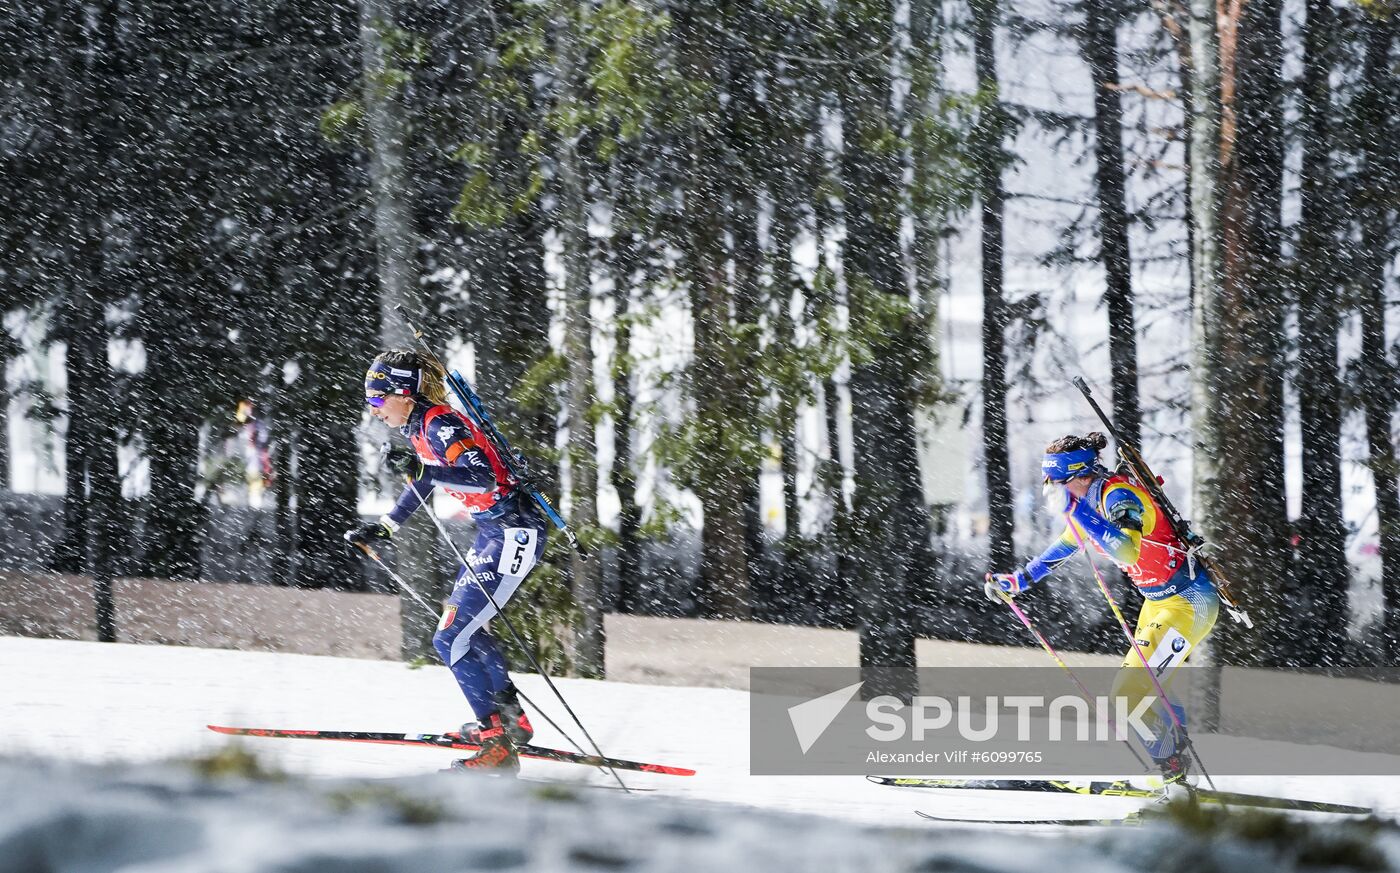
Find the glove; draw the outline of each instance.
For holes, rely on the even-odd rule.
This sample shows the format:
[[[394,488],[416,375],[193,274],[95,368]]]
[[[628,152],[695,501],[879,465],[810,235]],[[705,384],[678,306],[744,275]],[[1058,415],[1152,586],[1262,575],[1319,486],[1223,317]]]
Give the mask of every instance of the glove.
[[[381,450],[384,466],[395,473],[417,479],[422,472],[423,466],[416,453],[399,446],[393,446],[387,442],[382,445]]]
[[[381,522],[368,522],[344,533],[344,540],[352,546],[359,544],[367,545],[374,539],[387,539],[391,538],[391,532],[387,526]]]
[[[1013,596],[1028,589],[1033,583],[1024,570],[1020,569],[1011,574],[986,574],[984,585],[984,595],[993,602],[1001,602],[1000,592],[1004,592]]]

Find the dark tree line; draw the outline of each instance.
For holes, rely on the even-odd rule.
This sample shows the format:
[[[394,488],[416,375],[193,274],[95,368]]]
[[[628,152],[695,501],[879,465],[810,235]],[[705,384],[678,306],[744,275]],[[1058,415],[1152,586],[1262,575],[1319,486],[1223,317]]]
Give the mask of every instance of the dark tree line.
[[[197,578],[210,486],[203,468],[239,400],[249,400],[268,435],[274,574],[283,585],[361,587],[338,534],[353,523],[363,488],[358,375],[376,346],[406,342],[395,304],[424,317],[440,350],[469,349],[481,390],[591,542],[616,554],[613,592],[594,565],[553,553],[545,586],[571,587],[580,610],[572,657],[582,671],[601,671],[603,609],[688,611],[719,618],[764,617],[775,602],[812,620],[860,626],[864,663],[894,668],[880,687],[906,688],[915,628],[906,606],[942,581],[919,477],[916,413],[951,400],[939,377],[938,302],[951,274],[940,247],[959,228],[977,234],[982,309],[980,389],[964,400],[980,412],[989,571],[1015,565],[1012,450],[1020,440],[1007,409],[1019,391],[1014,339],[1036,308],[1007,294],[1009,172],[1025,129],[1078,138],[1092,173],[1092,200],[1065,238],[1101,271],[1113,421],[1132,440],[1151,439],[1154,411],[1140,390],[1142,239],[1165,225],[1183,229],[1175,257],[1193,276],[1181,314],[1198,322],[1190,404],[1197,452],[1196,511],[1262,628],[1302,609],[1314,631],[1305,640],[1238,634],[1225,650],[1235,660],[1339,662],[1349,657],[1343,438],[1352,411],[1363,421],[1380,522],[1388,643],[1400,637],[1400,517],[1393,430],[1396,377],[1385,321],[1396,215],[1394,25],[1381,11],[1308,0],[1291,30],[1283,2],[1250,2],[1217,33],[1175,3],[1063,2],[1041,21],[986,0],[956,10],[917,0],[902,17],[893,3],[490,2],[464,10],[426,2],[319,0],[285,11],[59,0],[0,22],[7,85],[0,104],[0,186],[9,205],[0,270],[7,309],[28,311],[66,351],[64,523],[53,568],[108,579],[118,569],[165,578]],[[1054,33],[1080,61],[1093,93],[1086,115],[1030,111],[1007,98],[1005,46],[1033,31]],[[648,602],[642,544],[680,522],[687,494],[699,505],[700,575],[679,605]],[[1122,50],[1124,35],[1152,32],[1151,62],[1176,72],[1181,88],[1157,94],[1132,80],[1144,58]],[[1285,423],[1294,403],[1301,423],[1302,513],[1290,520],[1285,493]],[[767,543],[758,482],[768,462],[780,471],[783,540]],[[143,498],[123,501],[119,447],[141,459]],[[1145,132],[1143,100],[1180,106],[1179,128]],[[970,62],[976,91],[957,95],[944,75],[954,53]],[[615,531],[598,526],[600,493],[621,506]],[[1351,318],[1359,324],[1360,357],[1338,362]],[[428,586],[441,575],[428,558],[411,574]],[[1301,57],[1301,78],[1284,79],[1287,53]],[[0,357],[22,351],[6,334]]]

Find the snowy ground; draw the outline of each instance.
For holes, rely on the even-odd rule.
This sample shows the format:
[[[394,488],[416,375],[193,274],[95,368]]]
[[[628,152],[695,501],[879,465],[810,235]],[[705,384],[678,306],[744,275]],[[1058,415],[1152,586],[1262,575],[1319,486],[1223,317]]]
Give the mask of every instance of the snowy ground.
[[[628,798],[617,791],[579,791],[573,804],[549,800],[536,785],[436,774],[454,755],[446,750],[250,738],[241,742],[270,765],[310,781],[242,789],[202,787],[176,770],[71,770],[81,763],[144,765],[212,752],[231,741],[204,729],[208,722],[267,726],[409,731],[447,730],[462,720],[463,704],[441,667],[410,668],[400,663],[299,655],[0,637],[0,816],[0,873],[12,870],[249,870],[684,869],[803,869],[1040,870],[1049,852],[1073,870],[1161,869],[1132,854],[1146,845],[1180,843],[1182,835],[1034,829],[1018,831],[1046,846],[1030,854],[1001,828],[933,826],[912,815],[916,808],[947,816],[1065,815],[1064,800],[883,788],[852,777],[755,777],[748,775],[747,697],[741,690],[556,680],[607,754],[696,767],[694,778],[628,774],[628,783],[655,790]],[[1276,791],[1307,798],[1374,805],[1387,816],[1400,815],[1400,779],[1296,777],[1221,780],[1223,788]],[[367,791],[342,781],[366,777],[403,781],[373,784],[439,805],[443,824],[403,825],[403,804],[353,801]],[[523,778],[603,784],[600,774],[576,765],[524,762]],[[1124,800],[1073,798],[1075,817],[1124,811]],[[1285,869],[1244,849],[1225,869]],[[1229,755],[1230,737],[1202,737],[1203,754]],[[524,693],[543,702],[548,693],[537,676],[519,678]],[[65,762],[56,769],[33,769],[32,757]],[[1400,843],[1389,843],[1392,867],[1400,868]],[[544,727],[539,742],[563,745]],[[333,811],[348,804],[359,811],[346,816]]]

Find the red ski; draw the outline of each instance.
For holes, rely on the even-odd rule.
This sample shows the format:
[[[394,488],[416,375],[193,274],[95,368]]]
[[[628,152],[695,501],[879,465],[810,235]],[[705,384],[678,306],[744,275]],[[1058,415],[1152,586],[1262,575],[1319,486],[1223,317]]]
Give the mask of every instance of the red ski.
[[[207,725],[210,730],[228,735],[279,738],[291,738],[418,746],[474,751],[480,748],[478,744],[463,742],[457,734],[411,734],[380,732],[307,730],[253,728]],[[532,745],[518,745],[517,750],[520,757],[667,775],[690,776],[696,774],[694,769],[583,754]]]

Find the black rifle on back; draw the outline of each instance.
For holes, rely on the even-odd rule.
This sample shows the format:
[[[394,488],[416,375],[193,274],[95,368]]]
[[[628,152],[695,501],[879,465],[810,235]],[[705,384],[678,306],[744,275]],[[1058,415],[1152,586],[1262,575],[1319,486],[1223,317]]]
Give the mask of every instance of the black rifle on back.
[[[1164,513],[1174,533],[1187,548],[1188,567],[1194,577],[1195,564],[1199,564],[1209,573],[1226,608],[1233,620],[1250,628],[1254,625],[1247,613],[1238,603],[1231,592],[1228,580],[1219,566],[1199,552],[1207,542],[1181,514],[1163,491],[1161,484],[1137,448],[1125,440],[1093,397],[1083,377],[1073,377],[1072,382],[1079,389],[1114,439],[1120,459],[1126,464],[1131,475]]]

